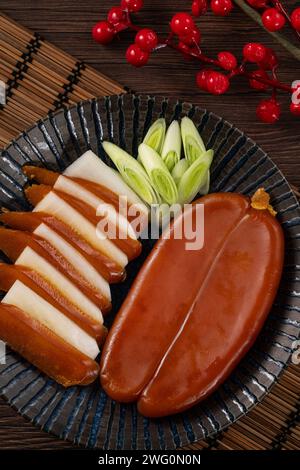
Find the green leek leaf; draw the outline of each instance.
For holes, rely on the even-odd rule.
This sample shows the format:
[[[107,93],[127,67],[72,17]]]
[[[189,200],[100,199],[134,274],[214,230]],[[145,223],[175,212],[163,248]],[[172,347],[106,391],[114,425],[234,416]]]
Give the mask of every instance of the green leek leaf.
[[[179,202],[182,204],[190,203],[195,197],[203,186],[206,188],[207,184],[208,173],[213,157],[214,153],[212,149],[205,152],[201,157],[194,161],[194,162],[183,175],[180,180],[178,186]]]
[[[147,174],[141,164],[137,162],[135,158],[131,156],[125,151],[120,148],[116,145],[110,142],[104,141],[102,144],[105,151],[114,163],[126,184],[132,189],[148,204],[155,204],[160,202],[160,199],[153,188]]]
[[[160,118],[153,123],[149,129],[143,141],[145,144],[152,148],[160,155],[162,150],[165,138],[166,128],[166,122],[164,118]]]
[[[183,145],[184,149],[185,157],[188,161],[190,165],[206,151],[203,141],[196,127],[191,119],[187,117],[184,117],[181,122],[181,133]]]
[[[153,186],[156,191],[162,198],[166,202],[170,205],[177,202],[178,197],[178,193],[176,185],[171,175],[162,159],[156,151],[153,148],[143,143],[139,147],[139,155],[140,161],[143,165],[148,175]]]
[[[170,172],[172,171],[175,165],[179,162],[181,153],[181,146],[182,144],[180,127],[178,121],[174,120],[170,125],[167,130],[164,143],[162,150],[161,156]]]
[[[171,174],[174,180],[177,186],[181,178],[185,172],[189,167],[188,161],[185,159],[180,159],[174,167]]]

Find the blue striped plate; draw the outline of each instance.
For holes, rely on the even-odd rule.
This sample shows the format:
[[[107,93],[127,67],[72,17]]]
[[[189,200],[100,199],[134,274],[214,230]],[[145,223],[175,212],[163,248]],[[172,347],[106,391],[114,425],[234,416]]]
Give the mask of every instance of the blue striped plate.
[[[8,350],[6,364],[0,367],[0,392],[21,414],[46,431],[73,442],[91,448],[118,449],[170,449],[209,437],[230,425],[263,399],[289,362],[293,341],[298,338],[300,326],[300,215],[299,206],[285,178],[264,151],[237,129],[216,115],[187,103],[155,97],[124,95],[126,96],[98,99],[81,103],[69,110],[62,110],[37,123],[34,127],[23,133],[4,150],[0,162],[0,197],[3,206],[16,210],[30,209],[23,196],[23,189],[26,179],[20,168],[26,162],[39,162],[47,167],[62,170],[89,148],[96,152],[108,163],[101,146],[102,139],[107,139],[115,142],[136,156],[138,144],[154,119],[164,115],[168,121],[184,115],[192,117],[203,137],[206,146],[215,148],[215,157],[212,168],[211,191],[235,191],[250,195],[261,185],[269,192],[286,236],[286,253],[283,279],[274,305],[263,330],[251,351],[223,386],[207,400],[185,413],[164,419],[154,420],[144,418],[138,414],[135,405],[126,405],[114,402],[101,390],[98,382],[86,388],[74,387],[66,390],[42,374],[18,355]],[[113,298],[114,312],[109,316],[111,320],[121,304],[134,278],[151,247],[151,242],[145,242],[143,255],[129,266],[128,277],[124,284],[113,286]]]

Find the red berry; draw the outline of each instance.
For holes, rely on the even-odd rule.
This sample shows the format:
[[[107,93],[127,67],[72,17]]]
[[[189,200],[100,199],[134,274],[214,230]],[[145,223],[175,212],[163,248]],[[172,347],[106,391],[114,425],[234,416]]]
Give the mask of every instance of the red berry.
[[[192,17],[189,14],[185,13],[178,13],[173,16],[173,17],[170,24],[172,32],[180,36],[185,36],[193,31],[196,27]]]
[[[179,36],[179,41],[189,46],[194,46],[195,44],[199,44],[201,40],[201,35],[200,31],[196,26],[190,33],[184,36]]]
[[[218,60],[220,64],[220,65],[223,69],[231,71],[235,69],[237,66],[237,59],[231,52],[223,51],[218,54]]]
[[[127,62],[136,67],[140,67],[144,65],[148,62],[150,54],[148,52],[144,51],[136,44],[131,44],[128,48],[126,52],[126,56]]]
[[[216,95],[224,94],[228,89],[230,84],[229,80],[227,76],[219,72],[215,71],[210,71],[210,73],[208,74],[206,82],[208,91],[213,94]]]
[[[211,70],[204,69],[197,73],[196,78],[196,82],[199,88],[200,88],[205,91],[207,91],[207,80]]]
[[[145,29],[142,29],[137,33],[135,38],[135,42],[143,51],[150,52],[157,46],[158,42],[158,38],[156,34],[153,30],[148,28],[143,28]]]
[[[262,69],[259,69],[252,72],[251,71],[251,76],[254,78],[249,79],[249,83],[250,87],[254,89],[263,91],[269,88],[269,85],[267,85],[257,80],[255,80],[255,77],[265,78],[269,78],[266,72]]]
[[[108,22],[113,25],[116,25],[125,20],[125,16],[124,12],[121,7],[115,6],[117,7],[112,7],[109,11],[107,17]]]
[[[297,116],[300,116],[300,104],[291,103],[290,105],[290,109],[291,113]]]
[[[121,0],[121,7],[123,10],[127,10],[130,12],[136,12],[140,11],[143,6],[143,0]]]
[[[281,112],[279,103],[273,98],[272,98],[268,100],[262,100],[257,107],[256,112],[258,118],[263,122],[268,123],[272,123],[276,122],[279,118]]]
[[[92,32],[93,39],[97,42],[103,44],[107,44],[111,42],[114,37],[114,31],[111,25],[106,21],[102,21],[100,22],[99,22],[93,27]]]
[[[267,1],[269,0],[247,0],[247,3],[254,8],[261,9],[262,9],[267,7]]]
[[[220,16],[227,16],[231,11],[233,7],[232,1],[230,0],[211,0],[211,8],[214,14]]]
[[[265,57],[260,63],[260,65],[261,67],[266,69],[267,70],[271,70],[275,68],[278,64],[278,59],[275,53],[272,49],[268,48],[266,48],[266,53]]]
[[[294,10],[291,15],[291,21],[292,25],[296,30],[300,32],[300,7]]]
[[[192,14],[197,17],[203,15],[207,12],[208,5],[207,4],[207,0],[194,0],[192,4]]]
[[[250,62],[257,63],[262,62],[266,57],[267,52],[267,48],[261,44],[259,43],[249,43],[245,45],[243,49],[243,53],[244,59]]]
[[[262,15],[262,21],[265,28],[269,31],[274,32],[279,30],[282,29],[285,24],[286,21],[284,15],[281,13],[275,8],[267,8]]]

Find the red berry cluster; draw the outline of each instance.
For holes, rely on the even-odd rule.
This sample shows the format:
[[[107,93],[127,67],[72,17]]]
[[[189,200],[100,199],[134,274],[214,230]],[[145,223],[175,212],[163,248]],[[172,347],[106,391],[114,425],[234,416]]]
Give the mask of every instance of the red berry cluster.
[[[108,44],[113,40],[114,36],[123,30],[128,28],[131,24],[129,13],[133,13],[137,12],[141,10],[143,6],[143,0],[121,0],[120,5],[112,7],[109,11],[107,15],[107,21],[100,21],[93,27],[92,31],[92,35],[95,41],[101,44]]]
[[[299,7],[293,10],[290,16],[289,14],[280,0],[247,0],[247,3],[253,8],[258,10],[262,10],[262,22],[265,28],[269,31],[273,32],[281,30],[285,25],[288,22],[295,31],[299,37],[298,33],[300,33],[300,9]]]
[[[129,63],[137,67],[140,67],[144,65],[148,62],[151,52],[155,49],[158,44],[158,38],[156,34],[153,30],[148,28],[144,28],[137,32],[135,39],[135,43],[129,46],[126,52],[126,58]]]
[[[213,13],[218,16],[228,16],[233,8],[233,5],[232,0],[211,0],[210,3],[210,7]],[[208,9],[208,5],[207,0],[194,0],[192,4],[192,14],[197,17],[202,15],[206,13]]]
[[[278,58],[273,50],[259,43],[247,43],[243,49],[243,59],[240,65],[234,54],[228,51],[220,51],[215,59],[206,56],[200,48],[201,40],[201,31],[190,14],[183,12],[175,13],[170,22],[170,31],[167,38],[160,38],[155,31],[149,28],[140,28],[132,23],[131,14],[140,10],[143,5],[142,0],[122,0],[119,6],[114,7],[108,12],[107,21],[101,21],[94,26],[92,33],[95,40],[100,43],[105,44],[109,43],[115,35],[126,29],[135,31],[134,43],[129,46],[126,52],[126,58],[129,63],[137,67],[145,65],[149,60],[151,53],[163,47],[170,47],[182,53],[184,57],[195,59],[206,65],[196,74],[196,83],[199,88],[215,95],[224,94],[229,88],[232,79],[237,76],[243,76],[247,78],[251,88],[260,91],[272,91],[271,98],[262,100],[257,107],[257,115],[260,120],[267,123],[273,123],[279,119],[281,112],[281,107],[277,100],[277,91],[281,90],[292,94],[295,90],[277,79],[276,71],[278,66]],[[232,0],[211,0],[210,6],[214,13],[223,16],[227,15],[232,9]],[[207,0],[193,0],[192,7],[193,17],[205,14],[208,7]],[[247,0],[250,5],[256,8],[265,8],[270,0]],[[291,103],[290,110],[295,115],[300,116],[300,104]],[[293,12],[300,12],[300,7]],[[300,13],[297,18],[300,23]]]

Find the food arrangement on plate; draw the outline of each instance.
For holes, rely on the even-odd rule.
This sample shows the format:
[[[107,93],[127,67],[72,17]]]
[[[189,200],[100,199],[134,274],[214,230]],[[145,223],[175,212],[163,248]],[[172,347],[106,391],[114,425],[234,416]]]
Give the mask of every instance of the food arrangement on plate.
[[[207,397],[223,383],[253,344],[273,304],[282,272],[284,246],[283,233],[266,192],[261,188],[250,198],[237,193],[209,193],[210,169],[214,154],[213,149],[206,149],[199,133],[192,120],[184,116],[180,123],[174,119],[167,128],[165,119],[160,118],[152,124],[139,147],[137,160],[112,142],[102,142],[103,149],[117,169],[112,169],[91,151],[87,151],[61,173],[28,164],[23,166],[22,171],[32,183],[25,188],[26,197],[33,207],[32,212],[13,212],[2,208],[0,234],[0,250],[15,264],[0,263],[0,289],[5,292],[0,307],[0,337],[31,363],[63,386],[86,385],[97,380],[111,398],[120,402],[137,402],[139,412],[146,417],[163,417],[184,411]],[[157,222],[161,224],[170,217],[172,205],[181,208],[192,202],[185,212],[173,211],[174,219],[165,238],[162,234],[140,270],[108,333],[102,318],[110,312],[112,301],[110,284],[119,284],[126,278],[126,265],[141,254],[143,246],[139,237],[148,224],[151,206],[155,205]],[[179,239],[175,236],[176,228],[188,214],[195,225],[199,203],[204,206],[204,246],[196,250],[186,250],[186,236]],[[115,228],[116,236],[111,237],[98,227],[103,219]],[[125,196],[130,210],[124,215],[120,209],[120,200]]]

